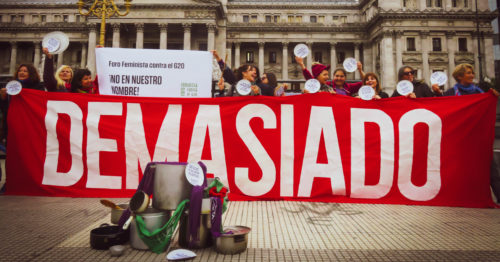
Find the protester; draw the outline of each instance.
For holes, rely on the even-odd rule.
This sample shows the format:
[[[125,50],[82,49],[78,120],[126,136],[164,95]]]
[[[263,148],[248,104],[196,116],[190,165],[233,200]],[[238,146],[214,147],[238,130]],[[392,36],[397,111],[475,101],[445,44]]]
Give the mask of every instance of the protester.
[[[374,99],[389,98],[388,94],[381,90],[380,83],[378,76],[374,73],[370,72],[366,73],[363,79],[362,83],[363,87],[364,85],[368,85],[372,87],[374,89],[375,93],[374,97],[372,98]],[[354,97],[359,97],[356,93]]]
[[[45,88],[50,92],[70,92],[71,88],[71,82],[73,75],[73,71],[71,67],[66,65],[61,65],[54,75],[54,67],[53,56],[49,52],[47,48],[43,48],[43,53],[46,55],[44,65],[44,72],[43,77]]]
[[[432,85],[432,91],[429,87],[424,81],[420,80],[416,80],[414,76],[415,75],[415,71],[412,67],[408,66],[402,66],[398,71],[398,82],[403,80],[407,80],[413,83],[414,91],[406,96],[412,98],[429,97],[442,96],[442,92],[437,84]],[[395,90],[391,97],[402,96]]]
[[[312,67],[313,75],[308,71],[303,62],[303,58],[299,57],[295,57],[296,62],[299,64],[303,72],[305,79],[308,80],[314,78],[318,80],[321,84],[320,91],[327,92],[334,94],[345,95],[350,96],[358,91],[361,86],[362,86],[362,82],[352,83],[345,83],[347,73],[343,68],[339,68],[334,71],[334,77],[333,81],[328,81],[329,77],[328,69],[330,69],[330,65],[326,66],[322,64],[318,63],[313,64]],[[364,77],[364,73],[362,69],[362,64],[358,61],[358,69],[362,77]],[[307,93],[307,90],[304,91]]]
[[[483,90],[481,89],[473,83],[475,74],[473,66],[469,64],[460,64],[456,66],[452,74],[455,79],[457,83],[451,88],[444,92],[444,96],[458,96],[483,93]],[[490,182],[492,190],[498,202],[500,202],[500,176],[496,159],[495,158],[495,154],[493,154],[490,170]],[[490,89],[497,97],[500,95],[495,89]]]
[[[31,64],[21,64],[17,69],[14,74],[12,80],[16,80],[20,82],[23,89],[32,89],[43,90],[43,88],[40,84],[40,77],[38,72],[36,68]],[[3,124],[2,128],[3,130],[2,135],[1,142],[5,144],[7,143],[7,121],[8,109],[10,101],[10,98],[6,91],[6,87],[0,88],[0,109],[2,113],[3,117]],[[5,183],[0,192],[4,191]],[[0,174],[0,180],[1,178],[1,172]]]
[[[97,76],[93,82],[92,78],[91,73],[88,69],[79,69],[75,71],[74,76],[71,83],[71,92],[74,93],[79,93],[98,94]]]

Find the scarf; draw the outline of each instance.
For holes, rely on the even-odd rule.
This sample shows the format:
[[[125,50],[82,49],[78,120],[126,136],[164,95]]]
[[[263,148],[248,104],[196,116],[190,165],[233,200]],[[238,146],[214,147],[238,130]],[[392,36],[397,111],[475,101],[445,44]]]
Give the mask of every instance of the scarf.
[[[469,84],[468,86],[465,86],[457,82],[453,88],[456,96],[466,95],[473,94],[483,93],[483,92],[480,88],[473,84]]]

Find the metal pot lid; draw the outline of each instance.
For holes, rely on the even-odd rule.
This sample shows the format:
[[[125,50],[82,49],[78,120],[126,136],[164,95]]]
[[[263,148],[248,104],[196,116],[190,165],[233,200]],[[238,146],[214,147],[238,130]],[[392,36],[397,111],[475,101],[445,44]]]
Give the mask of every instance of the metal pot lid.
[[[241,235],[248,234],[251,230],[251,228],[244,226],[226,226],[228,227],[224,227],[224,232],[222,235],[222,236],[226,236]]]

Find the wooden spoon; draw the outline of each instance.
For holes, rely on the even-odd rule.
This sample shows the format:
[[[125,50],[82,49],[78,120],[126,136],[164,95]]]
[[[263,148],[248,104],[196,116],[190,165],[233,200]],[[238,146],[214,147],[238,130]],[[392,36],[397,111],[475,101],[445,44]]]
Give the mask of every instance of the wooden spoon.
[[[121,208],[121,207],[117,205],[113,202],[109,200],[103,199],[101,199],[100,202],[105,206],[115,209],[121,210],[124,208]]]

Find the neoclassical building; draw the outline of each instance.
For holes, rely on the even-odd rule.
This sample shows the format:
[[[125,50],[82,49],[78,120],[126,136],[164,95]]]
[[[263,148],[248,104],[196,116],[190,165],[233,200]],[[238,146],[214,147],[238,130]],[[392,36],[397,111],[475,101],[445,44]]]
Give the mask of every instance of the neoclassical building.
[[[410,65],[418,71],[418,78],[427,80],[433,71],[445,71],[449,76],[448,86],[454,84],[451,73],[456,64],[467,62],[474,65],[478,77],[480,71],[487,77],[494,78],[493,33],[491,22],[497,15],[489,10],[488,1],[478,0],[476,9],[476,0],[310,0],[306,1],[292,0],[133,0],[131,11],[127,16],[107,18],[105,41],[105,47],[166,49],[217,50],[221,57],[227,57],[227,64],[234,68],[246,63],[257,65],[261,72],[273,72],[281,80],[303,80],[300,68],[293,59],[293,47],[299,43],[306,43],[311,51],[305,60],[308,67],[315,61],[341,68],[344,58],[352,57],[363,63],[365,72],[375,72],[380,75],[384,89],[393,90],[397,82],[397,69],[403,65]],[[1,0],[0,5],[0,75],[11,75],[18,64],[28,62],[43,70],[41,42],[45,34],[52,31],[63,31],[69,36],[70,42],[68,49],[57,57],[57,65],[67,64],[75,68],[89,67],[95,74],[95,46],[99,39],[100,19],[96,17],[86,17],[79,14],[76,0]],[[358,72],[347,75],[351,79],[359,79]],[[117,5],[123,10],[123,0],[116,0]],[[89,4],[95,0],[84,0]]]

